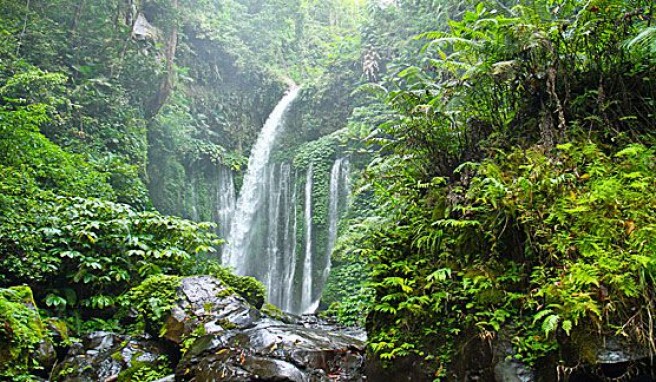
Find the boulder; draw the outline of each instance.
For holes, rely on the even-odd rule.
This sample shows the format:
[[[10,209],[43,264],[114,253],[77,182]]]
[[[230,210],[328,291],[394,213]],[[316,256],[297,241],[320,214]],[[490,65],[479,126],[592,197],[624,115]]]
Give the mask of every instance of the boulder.
[[[63,361],[55,367],[52,373],[52,381],[81,382],[87,382],[131,380],[130,375],[142,368],[165,371],[169,368],[166,349],[161,343],[145,338],[136,338],[100,331],[89,334],[80,342],[70,348],[68,355]]]
[[[194,379],[199,382],[216,380],[220,377],[231,381],[252,380],[275,381],[358,381],[363,380],[362,372],[364,364],[365,343],[354,337],[341,333],[337,330],[330,331],[287,324],[271,319],[264,319],[251,328],[243,330],[231,330],[204,336],[198,339],[184,356],[177,369],[177,375],[184,380]]]
[[[178,380],[211,381],[254,381],[364,381],[363,374],[365,345],[363,332],[344,330],[317,318],[283,315],[276,318],[270,317],[255,309],[243,299],[233,293],[218,279],[206,276],[184,278],[178,292],[179,299],[165,323],[166,338],[176,343],[181,343],[192,338],[191,344],[176,370]]]
[[[0,377],[15,377],[20,375],[31,374],[38,376],[48,376],[44,371],[50,369],[57,360],[57,354],[47,329],[39,314],[31,289],[27,286],[18,286],[0,290]]]
[[[184,340],[193,334],[203,333],[208,334],[220,332],[229,329],[251,327],[261,316],[260,312],[247,303],[243,298],[236,294],[231,289],[218,279],[210,276],[197,276],[182,279],[181,285],[178,289],[177,294],[178,299],[165,322],[164,329],[164,338],[180,345]]]
[[[104,332],[97,332],[85,337],[83,341],[70,349],[66,359],[54,368],[52,381],[80,382],[95,381],[118,382],[139,380],[138,367],[146,367],[159,373],[163,381],[239,381],[291,381],[296,382],[329,381],[362,381],[365,347],[363,332],[343,329],[323,320],[308,316],[293,316],[280,313],[270,316],[255,308],[217,278],[206,276],[181,278],[175,291],[165,303],[171,308],[162,315],[164,325],[161,338],[155,339],[130,337]],[[177,364],[174,378],[165,359]],[[185,354],[179,363],[176,358],[180,351]],[[173,345],[176,351],[166,351]],[[140,310],[142,315],[149,313],[145,310]]]

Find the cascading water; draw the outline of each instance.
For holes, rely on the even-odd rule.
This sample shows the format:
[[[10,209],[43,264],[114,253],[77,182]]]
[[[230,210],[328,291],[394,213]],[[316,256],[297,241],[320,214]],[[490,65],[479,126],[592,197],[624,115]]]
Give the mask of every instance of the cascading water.
[[[348,190],[349,160],[343,157],[334,162],[330,176],[329,209],[327,219],[318,219],[326,222],[314,226],[313,221],[313,196],[315,176],[323,176],[317,171],[326,171],[325,167],[309,164],[303,177],[288,163],[268,163],[277,133],[283,128],[284,113],[297,95],[298,89],[291,89],[276,107],[267,121],[253,149],[239,198],[236,203],[229,204],[230,194],[219,204],[226,207],[217,213],[217,222],[224,227],[228,243],[222,255],[224,265],[232,267],[238,274],[254,276],[264,284],[268,293],[267,300],[288,313],[313,313],[319,305],[322,290],[330,270],[330,256],[337,237],[337,223],[340,213],[344,209]],[[221,176],[221,181],[231,183],[221,188],[234,188],[231,177]]]
[[[331,257],[337,237],[337,228],[339,217],[339,211],[346,206],[340,205],[340,201],[346,201],[350,193],[349,175],[350,171],[350,163],[348,158],[344,157],[335,161],[332,167],[331,172],[330,182],[328,228],[328,241],[325,259],[326,259],[323,274],[323,281],[327,280],[331,266]]]
[[[251,266],[254,275],[265,284],[268,294],[268,301],[290,312],[294,304],[293,286],[295,266],[296,218],[295,213],[296,195],[293,189],[293,180],[291,176],[291,166],[287,164],[278,164],[269,166],[269,196],[265,236],[266,241],[264,251],[266,257],[258,259],[258,266]]]
[[[215,209],[214,221],[218,223],[218,232],[219,237],[224,238],[229,234],[232,218],[235,208],[236,200],[235,189],[232,171],[228,167],[222,166],[218,169],[215,196]]]
[[[228,238],[228,242],[223,254],[223,264],[231,267],[239,274],[247,274],[251,253],[249,249],[253,237],[257,232],[257,226],[253,224],[263,200],[267,177],[265,172],[276,136],[282,125],[284,114],[299,93],[299,88],[294,85],[276,106],[268,118],[251,152],[247,171],[244,177],[242,188],[237,203]]]
[[[316,309],[318,305],[318,301],[315,303],[313,296],[313,272],[312,245],[312,198],[313,176],[313,166],[311,163],[307,171],[305,187],[305,207],[304,211],[305,233],[305,254],[303,266],[302,287],[302,294],[301,305],[303,313],[313,313]]]
[[[168,214],[177,215],[197,222],[206,221],[214,221],[217,225],[215,232],[219,237],[224,238],[229,234],[230,226],[235,207],[236,199],[233,172],[229,167],[222,165],[188,169],[186,173],[185,188],[179,191],[178,203],[172,209],[170,204],[157,206]]]
[[[294,307],[295,303],[294,296],[294,289],[297,261],[297,249],[296,234],[298,226],[297,213],[297,195],[293,180],[295,176],[288,183],[288,192],[292,192],[290,202],[291,209],[286,209],[289,213],[286,220],[286,227],[284,232],[285,244],[283,257],[286,261],[284,265],[284,270],[283,285],[284,291],[278,300],[269,300],[275,304],[274,301],[278,301],[278,306],[285,311],[290,312],[295,312]],[[288,177],[291,170],[289,165],[286,165],[288,170]]]

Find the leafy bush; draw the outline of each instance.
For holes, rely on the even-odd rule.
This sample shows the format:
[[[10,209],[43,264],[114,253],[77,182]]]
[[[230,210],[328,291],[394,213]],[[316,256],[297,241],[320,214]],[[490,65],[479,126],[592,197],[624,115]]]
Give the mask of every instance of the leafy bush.
[[[177,218],[164,216],[154,212],[136,212],[128,206],[100,200],[54,196],[45,192],[30,196],[3,195],[7,200],[16,202],[13,212],[0,218],[1,239],[0,244],[0,265],[5,271],[2,278],[2,285],[26,283],[39,289],[39,298],[44,298],[47,306],[60,309],[80,306],[93,309],[103,309],[114,306],[116,297],[148,276],[164,273],[180,273],[187,263],[193,261],[193,256],[211,251],[218,242],[212,231],[211,223],[195,223]]]
[[[655,113],[649,51],[643,47],[629,51],[628,45],[647,30],[654,11],[645,1],[609,1],[581,4],[573,1],[537,2],[512,8],[482,1],[448,24],[449,29],[424,33],[426,58],[421,65],[401,67],[385,93],[385,103],[394,115],[374,129],[368,139],[378,154],[366,174],[384,222],[356,246],[371,264],[375,301],[367,321],[371,348],[385,361],[410,355],[422,358],[438,378],[446,375],[460,344],[473,338],[493,339],[502,336],[512,341],[516,357],[531,364],[546,355],[557,355],[566,341],[581,333],[620,333],[646,344],[653,310],[651,258],[655,200],[645,191],[654,185],[654,151],[643,144],[654,140],[649,130]]]
[[[6,110],[0,106],[0,152],[4,153],[0,158],[0,169],[3,175],[2,186],[13,192],[20,191],[10,187],[18,187],[27,182],[32,182],[41,189],[54,190],[63,195],[90,196],[113,199],[113,192],[107,181],[107,175],[97,171],[80,157],[66,152],[43,136],[39,131],[39,126],[49,119],[46,105],[37,104],[17,107],[13,110]]]
[[[406,206],[395,227],[383,226],[368,239],[365,248],[372,261],[376,298],[369,324],[371,347],[385,359],[414,354],[443,365],[454,356],[455,344],[464,333],[474,330],[484,337],[510,333],[517,358],[531,363],[559,348],[562,338],[577,333],[621,333],[649,346],[649,318],[656,304],[651,291],[654,280],[653,252],[656,248],[653,232],[656,228],[656,198],[644,191],[656,185],[656,152],[641,145],[632,145],[609,156],[597,146],[576,141],[559,147],[552,153],[545,153],[541,148],[519,149],[475,165],[476,173],[467,186],[445,185],[432,188],[418,206]]]

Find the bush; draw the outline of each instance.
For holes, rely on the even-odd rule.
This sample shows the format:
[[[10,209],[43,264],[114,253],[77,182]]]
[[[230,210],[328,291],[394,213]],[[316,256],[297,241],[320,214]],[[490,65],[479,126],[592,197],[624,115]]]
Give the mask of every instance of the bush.
[[[194,256],[212,251],[218,242],[209,223],[196,223],[178,218],[165,216],[155,212],[136,212],[128,206],[97,199],[69,198],[36,191],[31,197],[0,194],[0,202],[15,203],[6,216],[0,217],[0,267],[5,270],[0,280],[0,286],[25,283],[39,289],[37,297],[45,300],[45,305],[57,309],[81,307],[99,310],[113,307],[116,297],[149,276],[165,273],[178,275],[192,261]]]
[[[421,199],[421,203],[402,212],[402,219],[396,225],[384,225],[370,236],[364,250],[370,253],[376,298],[368,321],[371,347],[384,359],[414,355],[441,362],[434,368],[448,363],[464,333],[482,338],[493,338],[503,333],[511,338],[516,358],[530,364],[558,350],[566,342],[576,346],[576,339],[602,334],[620,334],[648,347],[650,315],[656,303],[653,296],[656,242],[653,233],[656,229],[656,196],[646,191],[656,185],[656,152],[641,145],[631,145],[609,155],[594,144],[576,140],[547,152],[541,147],[514,150],[471,166],[477,173],[465,184],[436,187]],[[582,353],[567,358],[567,364],[588,361]]]

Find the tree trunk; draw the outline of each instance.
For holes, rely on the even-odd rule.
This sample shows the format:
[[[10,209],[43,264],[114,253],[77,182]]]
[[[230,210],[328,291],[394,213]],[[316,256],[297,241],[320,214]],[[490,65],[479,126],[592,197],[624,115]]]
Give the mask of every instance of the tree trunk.
[[[161,83],[159,89],[152,102],[149,108],[149,117],[154,117],[160,110],[166,102],[171,94],[173,89],[175,77],[175,58],[178,41],[178,17],[177,13],[178,7],[178,0],[171,0],[172,7],[175,13],[170,32],[168,36],[165,49],[166,71]]]
[[[27,30],[28,21],[30,10],[30,0],[27,0],[26,5],[26,9],[25,13],[23,26],[18,40],[16,52],[16,56],[20,54],[20,49],[22,45],[25,34]]]

